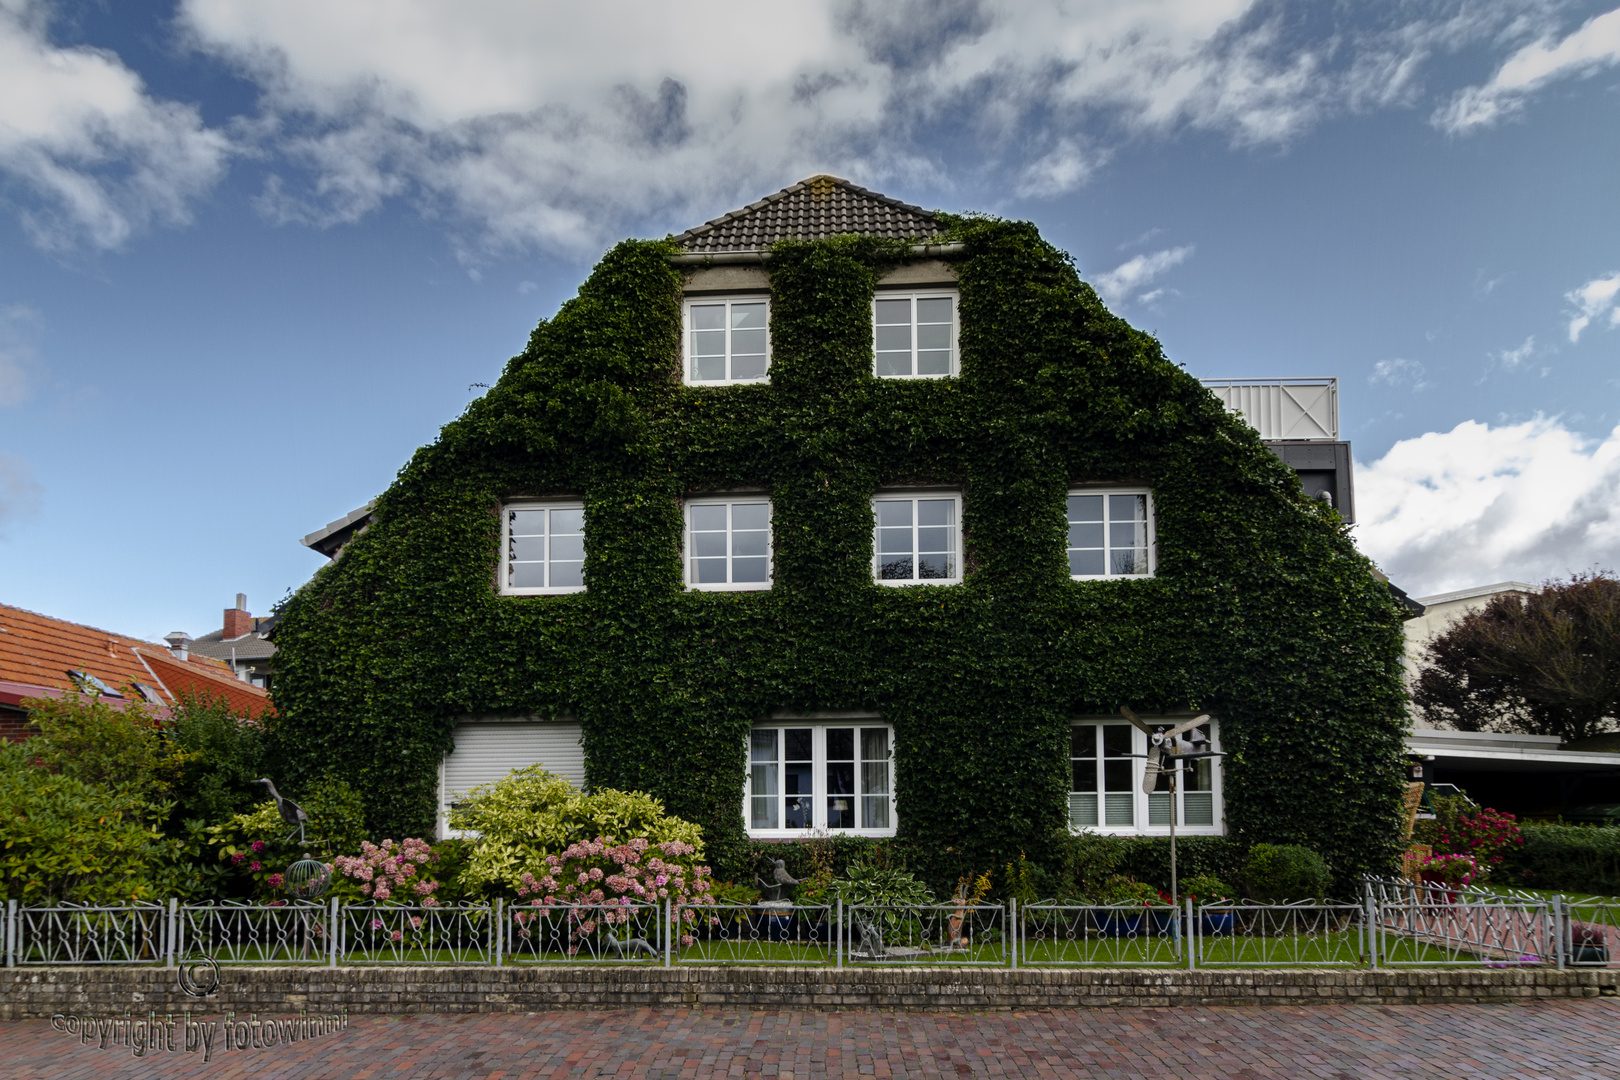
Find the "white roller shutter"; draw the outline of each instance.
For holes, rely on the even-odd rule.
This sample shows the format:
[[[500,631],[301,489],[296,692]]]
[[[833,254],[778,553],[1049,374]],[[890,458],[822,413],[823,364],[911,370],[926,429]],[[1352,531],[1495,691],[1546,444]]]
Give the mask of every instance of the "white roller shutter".
[[[454,732],[455,749],[446,756],[441,767],[439,827],[440,838],[449,836],[448,813],[451,804],[473,788],[499,781],[514,770],[537,764],[579,786],[584,782],[584,757],[578,722],[468,723],[459,725]]]

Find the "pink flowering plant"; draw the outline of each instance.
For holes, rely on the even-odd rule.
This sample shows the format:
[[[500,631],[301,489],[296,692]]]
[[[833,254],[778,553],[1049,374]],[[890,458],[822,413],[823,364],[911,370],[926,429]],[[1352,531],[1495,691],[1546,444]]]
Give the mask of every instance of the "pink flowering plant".
[[[1474,857],[1465,854],[1452,853],[1431,855],[1419,861],[1418,868],[1425,880],[1441,882],[1448,886],[1460,888],[1474,884],[1480,875],[1480,868]]]
[[[416,838],[408,838],[400,843],[385,838],[379,846],[364,840],[359,856],[337,856],[331,865],[335,871],[356,882],[362,896],[378,902],[433,907],[440,903],[434,894],[441,888],[439,882],[428,876],[427,871],[439,858],[430,843]]]
[[[641,837],[619,842],[609,835],[570,844],[559,854],[546,855],[542,874],[522,873],[513,918],[519,939],[527,939],[549,927],[559,935],[566,927],[567,953],[575,956],[599,932],[623,939],[642,935],[633,928],[653,922],[644,904],[659,906],[668,899],[680,910],[681,945],[692,944],[692,930],[700,917],[696,908],[714,903],[710,868],[697,862],[695,846],[677,839],[656,843]]]
[[[1515,815],[1477,806],[1462,798],[1440,796],[1433,800],[1435,820],[1420,822],[1413,838],[1429,845],[1436,854],[1469,856],[1477,867],[1470,883],[1484,883],[1505,862],[1508,855],[1524,845],[1524,839]]]

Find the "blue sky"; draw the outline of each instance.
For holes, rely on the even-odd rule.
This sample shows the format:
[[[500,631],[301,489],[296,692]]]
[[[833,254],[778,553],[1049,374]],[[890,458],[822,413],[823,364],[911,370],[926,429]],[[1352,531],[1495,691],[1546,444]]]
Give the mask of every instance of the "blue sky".
[[[321,564],[296,538],[364,502],[473,397],[617,238],[679,231],[822,170],[923,206],[1033,219],[1127,319],[1159,335],[1171,357],[1199,376],[1337,375],[1356,460],[1360,544],[1414,594],[1620,565],[1620,12],[1607,4],[1540,2],[1249,3],[1245,0],[769,2],[603,0],[587,5],[488,0],[189,0],[137,3],[0,1],[0,601],[142,637],[213,630],[239,590],[260,614]]]

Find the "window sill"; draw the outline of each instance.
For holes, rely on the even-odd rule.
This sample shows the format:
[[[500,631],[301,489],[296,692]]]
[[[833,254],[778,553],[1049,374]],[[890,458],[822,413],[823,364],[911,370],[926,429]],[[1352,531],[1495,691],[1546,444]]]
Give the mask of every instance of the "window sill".
[[[874,584],[887,587],[944,586],[953,586],[962,584],[963,579],[958,578],[954,579],[935,579],[916,581],[907,581],[884,579],[874,579]]]
[[[1127,837],[1166,838],[1170,835],[1168,826],[1079,826],[1071,824],[1068,827],[1071,835],[1094,834],[1092,835]],[[1195,826],[1177,825],[1175,832],[1178,838],[1190,836],[1223,836],[1227,833],[1223,826]]]
[[[1150,580],[1157,576],[1155,572],[1150,572],[1145,574],[1093,575],[1070,575],[1070,580],[1077,581],[1133,581]]]
[[[770,380],[768,376],[763,378],[755,379],[729,380],[710,380],[698,381],[683,379],[683,386],[695,388],[725,387],[734,386],[770,385]]]
[[[549,588],[539,589],[522,589],[506,588],[500,590],[499,595],[517,597],[569,595],[587,591],[586,585],[576,587]]]
[[[768,583],[710,584],[685,584],[686,591],[693,592],[766,592],[771,590],[772,585]]]
[[[871,838],[894,838],[897,834],[897,828],[879,829],[821,829],[771,830],[755,830],[745,829],[746,837],[751,840],[793,840],[810,841],[821,837],[838,835]]]

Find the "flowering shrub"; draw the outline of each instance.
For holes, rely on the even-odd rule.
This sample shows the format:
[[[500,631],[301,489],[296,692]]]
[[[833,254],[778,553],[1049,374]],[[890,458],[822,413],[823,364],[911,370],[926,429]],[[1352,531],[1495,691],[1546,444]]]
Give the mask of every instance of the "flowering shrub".
[[[670,900],[677,905],[713,904],[709,867],[696,863],[694,845],[676,839],[655,844],[641,837],[618,843],[612,836],[601,836],[571,844],[559,855],[545,856],[545,872],[538,878],[525,871],[516,893],[528,902],[528,910],[517,910],[513,917],[521,937],[531,936],[531,923],[564,910],[569,928],[569,954],[577,954],[580,940],[596,932],[600,925],[608,929],[631,922],[635,903]],[[688,931],[698,916],[691,906],[681,911],[683,946],[694,940]],[[571,905],[603,905],[580,911]]]
[[[1421,823],[1420,838],[1437,853],[1471,856],[1477,867],[1475,881],[1483,883],[1505,860],[1507,855],[1525,843],[1515,816],[1488,808],[1479,808],[1461,798],[1440,797],[1434,800],[1435,821]]]
[[[1418,862],[1419,871],[1427,879],[1439,880],[1453,886],[1469,886],[1479,879],[1479,865],[1472,856],[1454,853],[1432,855]]]
[[[359,882],[361,894],[377,901],[394,901],[400,903],[417,903],[425,907],[437,906],[438,901],[433,895],[440,887],[438,882],[425,876],[420,870],[437,861],[438,856],[427,842],[420,839],[408,838],[399,844],[386,838],[379,846],[366,841],[361,843],[361,856],[336,856],[332,865],[336,871]]]
[[[473,789],[450,814],[450,826],[478,834],[460,877],[461,887],[488,895],[503,892],[512,896],[525,874],[544,876],[547,872],[545,858],[593,837],[642,838],[654,845],[674,841],[686,844],[697,858],[702,858],[702,828],[666,813],[663,802],[647,794],[604,789],[585,794],[565,779],[534,766],[516,770],[494,785]]]

